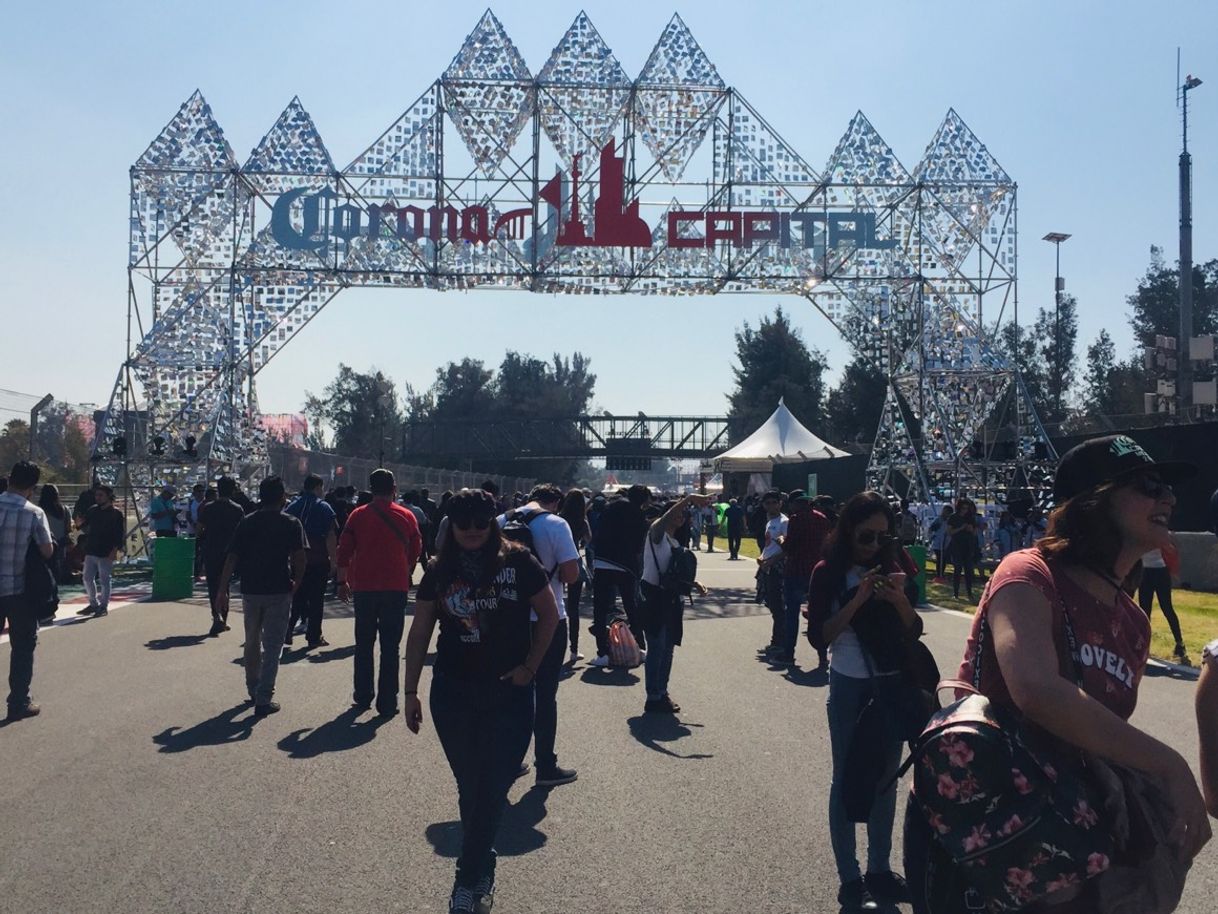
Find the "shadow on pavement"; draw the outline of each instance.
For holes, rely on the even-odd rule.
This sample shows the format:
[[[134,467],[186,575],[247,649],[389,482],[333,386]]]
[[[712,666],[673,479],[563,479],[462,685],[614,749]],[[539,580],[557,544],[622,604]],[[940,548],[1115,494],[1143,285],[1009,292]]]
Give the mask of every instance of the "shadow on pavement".
[[[828,685],[829,679],[829,672],[827,667],[808,670],[796,667],[792,667],[787,670],[783,678],[795,685],[811,687],[824,687]]]
[[[641,679],[627,668],[599,667],[589,667],[584,670],[580,677],[582,682],[600,686],[631,686],[637,684]]]
[[[205,746],[223,745],[248,739],[257,719],[254,715],[252,703],[243,702],[209,719],[186,729],[170,727],[152,737],[154,743],[160,746],[160,753],[178,753]],[[248,716],[236,719],[242,712],[248,712]]]
[[[538,850],[548,842],[548,836],[536,827],[545,819],[547,812],[545,804],[549,793],[549,789],[533,787],[515,802],[507,805],[495,844],[496,853],[500,856],[520,856]],[[462,834],[459,820],[429,824],[425,830],[425,835],[437,856],[454,859],[460,856]]]
[[[1147,664],[1144,675],[1147,677],[1166,678],[1183,681],[1196,681],[1199,677],[1199,670],[1191,668],[1182,669],[1172,666],[1163,666],[1156,664]]]
[[[348,645],[329,650],[325,650],[320,652],[310,653],[307,658],[310,663],[325,663],[329,662],[349,659],[353,658],[355,651],[355,645]]]
[[[697,760],[713,758],[713,754],[700,753],[684,754],[678,753],[660,744],[674,742],[692,735],[691,727],[702,727],[702,725],[683,722],[673,715],[667,714],[645,714],[630,718],[627,722],[632,736],[646,748],[674,758],[690,760]]]
[[[279,741],[278,747],[293,759],[313,758],[325,753],[350,750],[369,743],[376,735],[380,727],[390,722],[395,718],[375,716],[363,721],[357,720],[364,711],[352,706],[332,720],[312,730],[303,729],[294,731]]]
[[[210,639],[206,633],[193,635],[181,635],[169,636],[158,639],[149,640],[144,646],[150,650],[163,650],[181,647],[197,646]]]

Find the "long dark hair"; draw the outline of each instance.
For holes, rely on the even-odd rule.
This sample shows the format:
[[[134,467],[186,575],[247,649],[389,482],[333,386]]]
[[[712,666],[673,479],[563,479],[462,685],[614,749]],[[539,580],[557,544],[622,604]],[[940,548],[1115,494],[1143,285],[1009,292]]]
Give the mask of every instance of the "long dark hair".
[[[502,537],[496,518],[496,509],[492,496],[485,491],[463,488],[450,499],[447,505],[449,522],[442,542],[437,545],[438,553],[428,567],[436,575],[437,593],[443,593],[460,576],[460,557],[462,549],[455,539],[457,522],[472,519],[485,519],[488,523],[488,537],[478,551],[482,558],[481,580],[469,583],[478,589],[492,582],[502,569],[506,555],[523,547]]]
[[[62,503],[58,489],[54,484],[46,483],[41,488],[39,499],[39,507],[45,512],[53,516],[57,519],[61,519],[65,516],[66,510]]]
[[[580,489],[571,489],[565,496],[558,514],[568,523],[573,537],[577,542],[587,534],[588,530],[587,515],[588,511],[586,498]]]
[[[835,577],[843,578],[854,563],[853,556],[855,533],[859,526],[877,514],[882,514],[886,519],[889,535],[887,540],[882,540],[873,562],[887,570],[895,570],[900,567],[897,550],[898,546],[896,517],[887,500],[877,492],[866,491],[855,495],[847,501],[835,526],[826,541],[825,552],[826,564]]]

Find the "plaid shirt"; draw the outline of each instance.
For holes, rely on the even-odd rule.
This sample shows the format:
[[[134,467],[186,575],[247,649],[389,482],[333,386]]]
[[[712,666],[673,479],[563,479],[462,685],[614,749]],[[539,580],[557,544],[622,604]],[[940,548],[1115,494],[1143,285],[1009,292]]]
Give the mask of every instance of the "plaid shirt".
[[[49,526],[44,512],[25,498],[13,492],[5,492],[0,498],[0,596],[10,596],[23,593],[26,556],[31,539],[41,546],[52,542]]]

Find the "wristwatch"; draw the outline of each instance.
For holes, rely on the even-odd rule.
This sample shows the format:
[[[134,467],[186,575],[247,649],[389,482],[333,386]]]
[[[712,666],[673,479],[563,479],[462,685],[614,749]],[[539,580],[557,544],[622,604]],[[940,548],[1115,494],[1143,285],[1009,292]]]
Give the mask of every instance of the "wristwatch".
[[[1211,664],[1218,668],[1218,638],[1205,645],[1202,651],[1202,657],[1203,661]]]

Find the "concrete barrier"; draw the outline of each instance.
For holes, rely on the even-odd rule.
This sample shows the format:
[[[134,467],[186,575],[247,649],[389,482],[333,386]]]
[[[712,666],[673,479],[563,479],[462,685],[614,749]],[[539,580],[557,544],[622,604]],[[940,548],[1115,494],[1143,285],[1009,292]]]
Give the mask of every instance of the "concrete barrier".
[[[1218,592],[1218,536],[1208,533],[1175,533],[1174,537],[1180,554],[1180,586],[1186,589],[1214,592]]]

